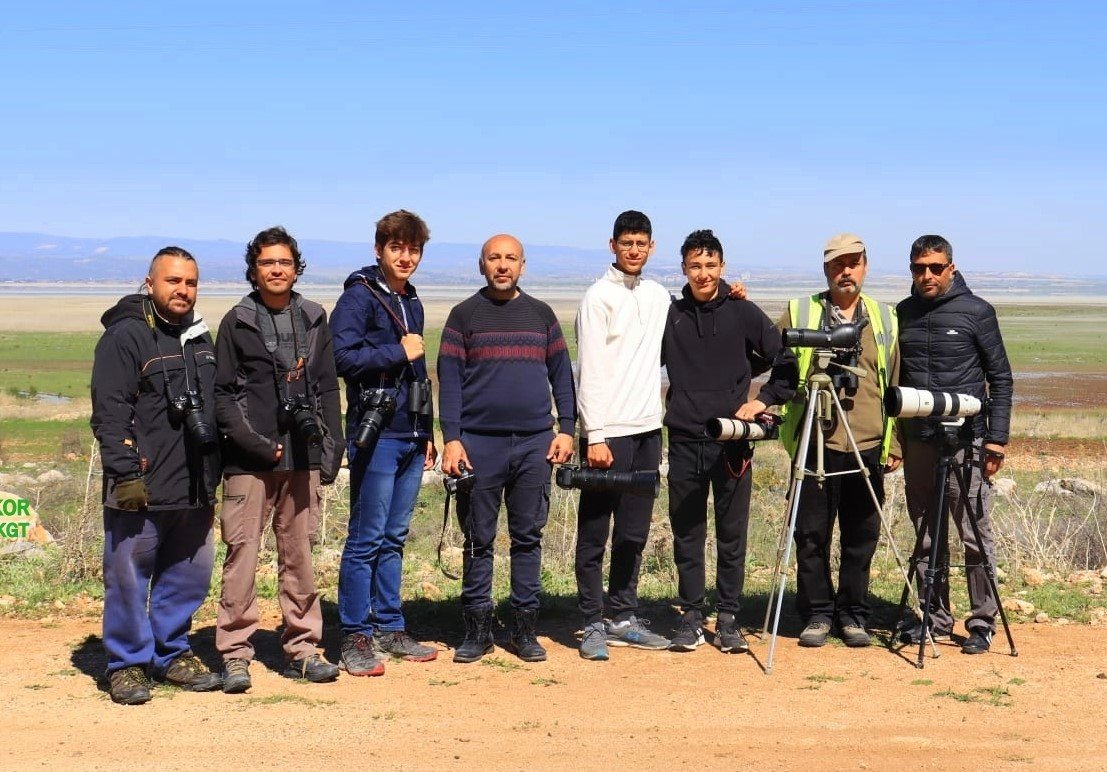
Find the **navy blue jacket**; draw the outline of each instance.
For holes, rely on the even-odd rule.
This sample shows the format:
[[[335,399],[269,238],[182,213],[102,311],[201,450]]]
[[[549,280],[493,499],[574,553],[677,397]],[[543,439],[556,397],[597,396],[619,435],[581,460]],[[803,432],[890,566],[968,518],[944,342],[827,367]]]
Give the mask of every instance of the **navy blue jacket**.
[[[389,390],[397,399],[397,410],[389,426],[379,434],[382,438],[425,440],[431,437],[432,417],[408,412],[408,394],[411,381],[428,379],[425,357],[409,363],[400,341],[404,333],[401,322],[408,332],[423,335],[425,312],[413,286],[408,282],[402,295],[390,291],[376,265],[364,267],[350,274],[344,284],[344,291],[333,310],[330,321],[337,374],[345,380],[347,401],[347,437],[355,434],[363,412],[360,396],[363,390],[381,388]],[[385,303],[393,311],[399,322],[385,309]]]

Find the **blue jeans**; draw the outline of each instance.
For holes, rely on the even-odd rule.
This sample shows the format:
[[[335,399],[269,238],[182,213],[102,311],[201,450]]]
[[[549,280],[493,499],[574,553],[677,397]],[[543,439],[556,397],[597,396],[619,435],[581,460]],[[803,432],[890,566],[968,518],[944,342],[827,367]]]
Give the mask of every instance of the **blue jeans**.
[[[104,599],[103,642],[108,658],[107,672],[112,672],[131,666],[149,667],[157,675],[161,675],[175,658],[190,650],[188,637],[194,613],[206,598],[212,572],[214,553],[212,532],[213,512],[212,508],[133,512],[104,507],[105,538],[103,562]]]
[[[338,604],[340,623],[344,635],[359,633],[371,635],[376,628],[389,633],[406,629],[400,599],[403,550],[421,482],[425,455],[425,442],[382,438],[369,458],[353,444],[349,444],[351,500],[348,534],[341,559],[338,592]]]

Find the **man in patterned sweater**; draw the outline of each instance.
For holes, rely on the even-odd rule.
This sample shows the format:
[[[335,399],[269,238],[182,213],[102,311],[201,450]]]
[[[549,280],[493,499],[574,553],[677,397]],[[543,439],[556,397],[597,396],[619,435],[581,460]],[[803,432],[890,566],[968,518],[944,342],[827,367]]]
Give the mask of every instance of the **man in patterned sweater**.
[[[543,661],[547,654],[535,636],[539,604],[542,530],[547,520],[551,466],[571,459],[576,411],[571,364],[560,326],[551,308],[518,289],[525,262],[523,245],[511,235],[495,235],[483,245],[478,266],[488,285],[451,310],[443,332],[438,362],[440,417],[445,443],[442,466],[444,474],[459,475],[465,466],[475,477],[471,491],[458,493],[458,516],[464,539],[462,599],[466,636],[454,655],[454,662],[472,663],[493,650],[493,608],[491,595],[494,543],[501,500],[506,500],[511,560],[511,603],[513,618],[509,647],[524,661]],[[552,434],[551,387],[557,410],[557,434]]]

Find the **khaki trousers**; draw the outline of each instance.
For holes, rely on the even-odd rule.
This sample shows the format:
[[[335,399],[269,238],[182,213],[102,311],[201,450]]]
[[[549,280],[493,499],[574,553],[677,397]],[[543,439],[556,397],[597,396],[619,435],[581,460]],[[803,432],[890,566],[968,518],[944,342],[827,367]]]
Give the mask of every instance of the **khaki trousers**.
[[[254,650],[249,638],[260,626],[255,582],[259,551],[262,537],[271,517],[276,540],[278,563],[278,597],[283,619],[282,648],[289,659],[299,659],[313,654],[322,637],[322,616],[320,600],[315,588],[311,554],[311,543],[318,527],[320,517],[319,470],[296,470],[253,473],[229,476],[224,479],[221,519],[222,538],[227,547],[223,568],[221,596],[217,620],[216,646],[225,661],[232,658],[253,659]]]

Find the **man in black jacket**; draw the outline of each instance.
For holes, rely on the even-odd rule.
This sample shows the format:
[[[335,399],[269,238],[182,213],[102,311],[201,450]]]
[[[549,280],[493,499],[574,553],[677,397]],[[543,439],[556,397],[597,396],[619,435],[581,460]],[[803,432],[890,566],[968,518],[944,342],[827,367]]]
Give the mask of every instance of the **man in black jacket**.
[[[730,297],[730,286],[720,279],[725,266],[722,245],[709,229],[690,233],[682,247],[682,271],[688,279],[680,299],[671,305],[664,331],[662,357],[670,379],[664,423],[669,433],[669,508],[683,617],[669,648],[675,651],[691,651],[704,643],[705,591],[705,553],[708,491],[714,493],[717,548],[718,614],[713,644],[724,652],[743,652],[749,648],[735,621],[743,591],[753,451],[748,441],[710,441],[704,430],[709,419],[730,417],[753,422],[771,405],[784,403],[794,395],[798,380],[795,356],[782,346],[780,333],[761,309],[747,300]],[[754,400],[749,399],[751,379],[772,366],[772,374]]]
[[[154,256],[145,283],[146,294],[127,295],[101,317],[105,330],[96,347],[92,376],[92,430],[101,447],[105,537],[103,567],[104,595],[103,640],[108,659],[107,673],[111,698],[120,704],[142,704],[151,698],[148,675],[191,691],[217,690],[222,682],[192,653],[188,638],[193,614],[207,596],[213,561],[212,527],[214,496],[220,475],[213,392],[215,369],[214,347],[205,322],[194,312],[199,272],[193,256],[179,247],[165,247]]]
[[[900,385],[927,390],[968,394],[985,401],[985,410],[962,425],[961,440],[973,447],[973,456],[983,462],[972,467],[967,493],[979,515],[980,544],[976,538],[955,477],[950,479],[945,502],[964,545],[971,613],[965,625],[969,635],[961,649],[973,655],[989,650],[998,606],[981,563],[984,554],[992,566],[996,565],[990,519],[991,477],[1001,468],[1009,435],[1013,380],[994,308],[971,292],[953,263],[953,250],[948,241],[937,234],[918,238],[911,247],[910,262],[913,284],[910,296],[898,304],[901,357]],[[908,508],[916,529],[924,529],[918,568],[921,585],[931,549],[926,527],[936,502],[936,468],[941,449],[935,418],[902,418],[905,481]],[[953,624],[949,601],[948,574],[939,572],[931,616],[934,638],[949,637]],[[919,624],[904,637],[917,643],[923,632]],[[948,545],[941,545],[940,562],[948,566]],[[957,453],[957,462],[964,460],[964,448]]]
[[[334,681],[339,669],[317,655],[323,623],[320,601],[314,582],[310,544],[319,524],[319,485],[333,483],[341,463],[343,448],[340,404],[331,337],[324,308],[293,291],[293,285],[306,267],[295,239],[280,226],[261,231],[246,247],[246,277],[254,289],[224,316],[217,339],[216,410],[224,441],[225,477],[221,515],[222,538],[227,546],[215,644],[224,658],[223,691],[238,694],[251,687],[248,667],[254,653],[249,639],[260,623],[254,581],[261,539],[271,511],[278,561],[278,593],[283,619],[282,644],[289,663],[283,675],[315,682]]]

